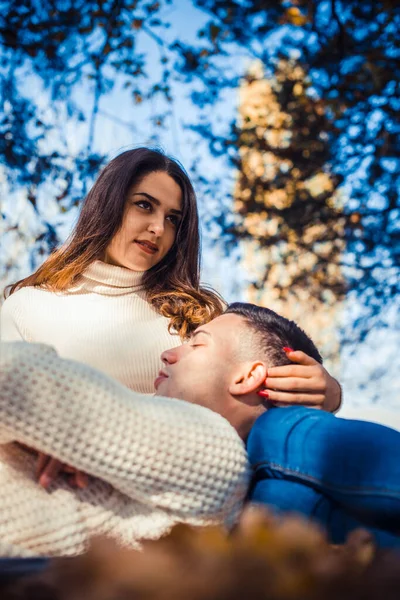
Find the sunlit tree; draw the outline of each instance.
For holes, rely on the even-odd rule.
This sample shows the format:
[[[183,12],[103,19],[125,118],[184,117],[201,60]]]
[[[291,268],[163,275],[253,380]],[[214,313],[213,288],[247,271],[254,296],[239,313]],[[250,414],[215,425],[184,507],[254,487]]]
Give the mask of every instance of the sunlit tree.
[[[240,159],[235,194],[235,210],[240,216],[235,233],[244,240],[246,265],[254,280],[248,293],[251,301],[268,306],[293,319],[300,321],[327,355],[333,356],[337,349],[338,313],[346,288],[341,266],[344,247],[345,216],[334,176],[328,170],[329,147],[326,130],[329,125],[321,105],[307,96],[307,79],[302,68],[293,61],[281,60],[272,79],[266,79],[261,64],[255,64],[243,82],[240,91],[240,120],[238,124],[238,143]]]
[[[282,218],[278,234],[255,232],[255,239],[268,255],[275,251],[290,272],[289,244],[295,244],[297,256],[307,256],[308,266],[298,282],[297,289],[309,289],[313,298],[319,297],[315,282],[322,277],[327,302],[342,295],[342,273],[349,289],[367,309],[354,322],[362,338],[384,306],[393,301],[399,290],[400,223],[399,188],[400,7],[391,0],[192,0],[205,17],[192,41],[177,38],[167,9],[175,0],[51,0],[3,1],[0,17],[0,152],[2,167],[0,182],[5,194],[12,188],[22,190],[41,224],[32,232],[32,251],[46,253],[59,242],[57,224],[46,217],[41,198],[51,195],[60,214],[75,209],[104,159],[94,144],[103,99],[118,85],[127,93],[133,106],[139,106],[158,96],[163,108],[153,116],[153,125],[162,127],[173,98],[173,81],[184,83],[195,108],[189,127],[207,144],[211,155],[221,159],[220,178],[212,178],[208,172],[199,173],[200,183],[226,206],[222,183],[229,169],[238,170],[237,203],[246,201],[246,235],[253,230],[248,219],[258,217],[262,204],[271,224]],[[268,140],[237,121],[235,110],[227,111],[225,127],[215,127],[214,114],[227,92],[240,88],[249,63],[257,60],[271,87],[269,101],[278,104],[282,131],[290,132],[290,145],[275,144],[270,128]],[[245,230],[235,216],[216,212],[211,218],[218,234],[229,242],[244,236]],[[266,181],[250,152],[245,158],[246,139],[258,144],[264,167],[271,176],[266,190]],[[142,35],[153,41],[157,49],[157,68],[148,69],[147,57],[139,43]],[[4,210],[3,229],[17,228],[18,235],[22,235],[18,223],[12,222]],[[79,141],[73,148],[65,133],[67,124]],[[282,278],[279,294],[286,294]],[[326,229],[318,229],[320,220]]]

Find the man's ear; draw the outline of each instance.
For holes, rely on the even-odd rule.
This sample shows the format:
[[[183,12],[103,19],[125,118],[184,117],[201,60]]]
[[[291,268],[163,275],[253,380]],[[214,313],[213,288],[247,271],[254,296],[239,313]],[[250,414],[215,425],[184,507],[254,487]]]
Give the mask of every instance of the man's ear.
[[[267,374],[267,368],[265,364],[259,361],[252,363],[248,362],[242,364],[233,381],[229,387],[229,391],[231,395],[244,395],[252,393],[258,390],[264,384]]]

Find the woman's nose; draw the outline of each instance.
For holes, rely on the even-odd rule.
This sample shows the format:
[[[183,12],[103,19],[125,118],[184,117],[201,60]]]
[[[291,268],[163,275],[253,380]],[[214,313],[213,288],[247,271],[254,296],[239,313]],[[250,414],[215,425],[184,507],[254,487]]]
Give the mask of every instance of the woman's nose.
[[[159,237],[163,234],[164,228],[164,224],[163,220],[159,219],[154,219],[149,225],[148,230],[152,233],[153,233],[158,237]]]

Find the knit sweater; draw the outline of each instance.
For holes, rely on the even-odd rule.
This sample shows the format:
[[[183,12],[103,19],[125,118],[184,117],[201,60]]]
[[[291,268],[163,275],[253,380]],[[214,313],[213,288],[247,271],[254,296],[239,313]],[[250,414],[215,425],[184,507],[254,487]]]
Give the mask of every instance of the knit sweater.
[[[65,292],[54,293],[41,288],[29,287],[22,288],[10,296],[4,303],[1,310],[0,340],[5,341],[22,340],[47,344],[55,348],[60,356],[82,362],[98,369],[116,379],[131,389],[143,393],[154,393],[153,382],[161,367],[160,355],[164,351],[181,344],[179,336],[168,333],[169,320],[162,316],[147,302],[142,283],[143,274],[107,264],[100,261],[94,261],[83,274],[74,287]]]
[[[245,495],[248,482],[248,465],[244,446],[236,432],[224,418],[205,408],[174,399],[148,396],[136,393],[96,370],[78,362],[62,359],[48,345],[17,343],[0,343],[0,554],[21,556],[38,555],[72,555],[83,551],[94,534],[109,534],[124,544],[134,546],[141,539],[157,538],[178,522],[197,524],[224,522],[229,525],[235,521]],[[49,454],[89,474],[89,485],[83,489],[72,488],[61,473],[46,491],[35,480],[36,457],[18,446],[15,441]]]

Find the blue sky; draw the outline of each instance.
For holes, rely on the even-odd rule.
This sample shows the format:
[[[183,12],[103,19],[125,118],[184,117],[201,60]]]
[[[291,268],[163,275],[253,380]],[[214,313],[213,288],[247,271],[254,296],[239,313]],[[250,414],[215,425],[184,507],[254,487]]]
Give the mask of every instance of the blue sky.
[[[225,172],[219,198],[204,194],[199,187],[199,207],[201,216],[205,217],[233,188],[235,173],[227,168],[225,162],[210,156],[206,143],[186,128],[198,111],[188,97],[189,88],[181,83],[175,82],[173,86],[174,103],[168,106],[158,97],[136,106],[132,101],[129,90],[122,87],[122,82],[115,81],[114,90],[101,100],[92,148],[111,157],[132,146],[157,142],[166,152],[179,159],[190,172],[194,147],[200,154],[200,163],[196,165],[199,172],[209,175]],[[396,404],[399,391],[397,382],[400,366],[396,351],[399,339],[398,331],[394,328],[373,331],[365,344],[352,354],[349,347],[343,354],[340,378],[345,381],[345,388],[352,399],[363,402],[375,398],[383,389],[385,403]],[[21,240],[11,231],[0,253],[1,260],[16,259],[18,268],[10,273],[10,282],[31,272],[27,251],[35,233],[42,228],[25,196],[25,190],[9,191],[0,170],[0,183],[2,210],[9,214],[25,237]],[[247,275],[238,262],[241,253],[240,248],[231,251],[229,257],[224,256],[222,244],[203,229],[203,279],[221,291],[228,301],[245,298]],[[24,84],[41,104],[42,110],[60,124],[57,131],[42,142],[49,147],[67,146],[72,156],[87,145],[88,123],[69,120],[64,104],[51,103],[46,92],[31,74],[24,79]],[[173,29],[164,31],[167,40],[178,34],[179,40],[191,42],[207,15],[194,7],[189,0],[178,0],[173,6],[164,8],[164,13],[173,23]],[[52,198],[55,190],[46,185],[41,188],[39,201],[47,220],[56,224],[62,238],[66,238],[77,216],[76,208],[64,214],[60,213],[59,207]],[[209,116],[215,126],[223,128],[236,116],[238,97],[237,90],[226,93]],[[160,48],[153,38],[141,31],[138,36],[138,45],[148,56],[149,71],[155,78],[159,70]],[[89,113],[94,102],[90,84],[86,81],[76,88],[75,100],[85,113]],[[231,56],[229,67],[240,73],[249,62],[249,55]],[[163,129],[151,125],[154,116],[166,109],[171,112]],[[374,125],[380,117],[378,108],[375,117],[371,117],[370,130],[372,136]],[[348,315],[360,309],[352,302],[347,309]],[[386,318],[395,323],[396,317],[388,308]],[[382,202],[379,190],[373,190],[375,202]],[[360,163],[355,179],[360,178],[364,163]],[[364,381],[370,381],[373,374],[371,388],[365,388]]]

